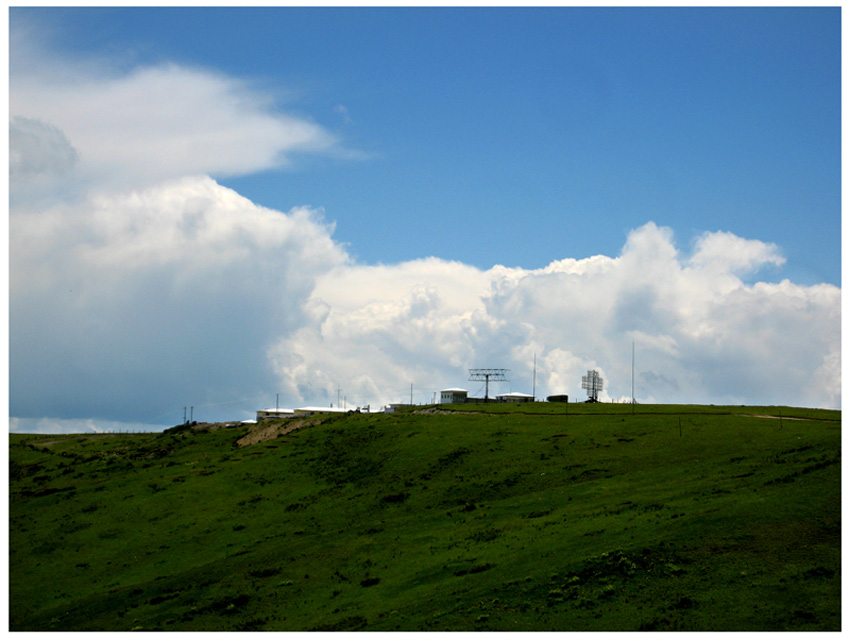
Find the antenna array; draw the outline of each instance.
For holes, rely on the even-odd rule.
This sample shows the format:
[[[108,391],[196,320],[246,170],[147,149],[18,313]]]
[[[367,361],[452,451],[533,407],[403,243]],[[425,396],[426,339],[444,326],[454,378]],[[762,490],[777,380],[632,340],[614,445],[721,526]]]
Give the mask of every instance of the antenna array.
[[[589,370],[586,375],[582,376],[582,389],[586,389],[590,402],[598,402],[598,392],[603,389],[603,379],[596,370]]]
[[[469,381],[485,381],[485,402],[488,402],[489,384],[491,380],[495,382],[503,382],[507,381],[505,374],[510,370],[506,369],[482,368],[484,369],[469,369],[470,376]]]

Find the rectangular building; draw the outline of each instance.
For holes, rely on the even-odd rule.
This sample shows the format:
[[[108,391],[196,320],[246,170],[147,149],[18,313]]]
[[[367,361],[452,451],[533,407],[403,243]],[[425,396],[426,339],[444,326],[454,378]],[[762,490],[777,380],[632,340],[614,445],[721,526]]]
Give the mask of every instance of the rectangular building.
[[[466,403],[468,394],[467,390],[458,388],[448,388],[440,391],[440,404],[457,403]]]

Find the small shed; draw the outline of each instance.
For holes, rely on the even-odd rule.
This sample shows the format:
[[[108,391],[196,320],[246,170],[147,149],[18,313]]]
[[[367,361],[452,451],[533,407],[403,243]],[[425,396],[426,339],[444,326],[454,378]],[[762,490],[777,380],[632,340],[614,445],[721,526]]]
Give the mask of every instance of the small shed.
[[[440,404],[455,403],[466,403],[468,394],[467,390],[459,388],[451,388],[447,389],[440,390]]]

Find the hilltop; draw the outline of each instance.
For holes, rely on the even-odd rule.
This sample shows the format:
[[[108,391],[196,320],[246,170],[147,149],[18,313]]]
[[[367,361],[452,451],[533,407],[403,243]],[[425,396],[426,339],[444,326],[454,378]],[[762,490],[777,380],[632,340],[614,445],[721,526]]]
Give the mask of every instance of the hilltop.
[[[410,408],[391,414],[328,415],[299,422],[280,420],[239,427],[175,428],[160,434],[90,435],[10,435],[10,622],[12,630],[745,630],[840,630],[840,412],[774,407],[704,406],[639,406],[538,404]]]

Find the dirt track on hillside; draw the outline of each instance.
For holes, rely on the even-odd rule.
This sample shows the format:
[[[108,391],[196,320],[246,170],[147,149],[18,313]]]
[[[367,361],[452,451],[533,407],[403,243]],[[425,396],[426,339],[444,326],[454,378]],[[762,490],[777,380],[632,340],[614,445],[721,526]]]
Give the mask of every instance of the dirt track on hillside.
[[[489,416],[498,415],[498,413],[492,413],[483,411],[465,410],[449,410],[437,408],[426,408],[424,409],[413,410],[413,414],[432,415],[445,415],[468,414],[484,415]]]
[[[266,441],[272,440],[299,429],[317,424],[321,420],[315,418],[302,418],[282,421],[277,419],[273,424],[266,425],[259,423],[247,434],[236,441],[236,443],[239,447],[243,447]]]

